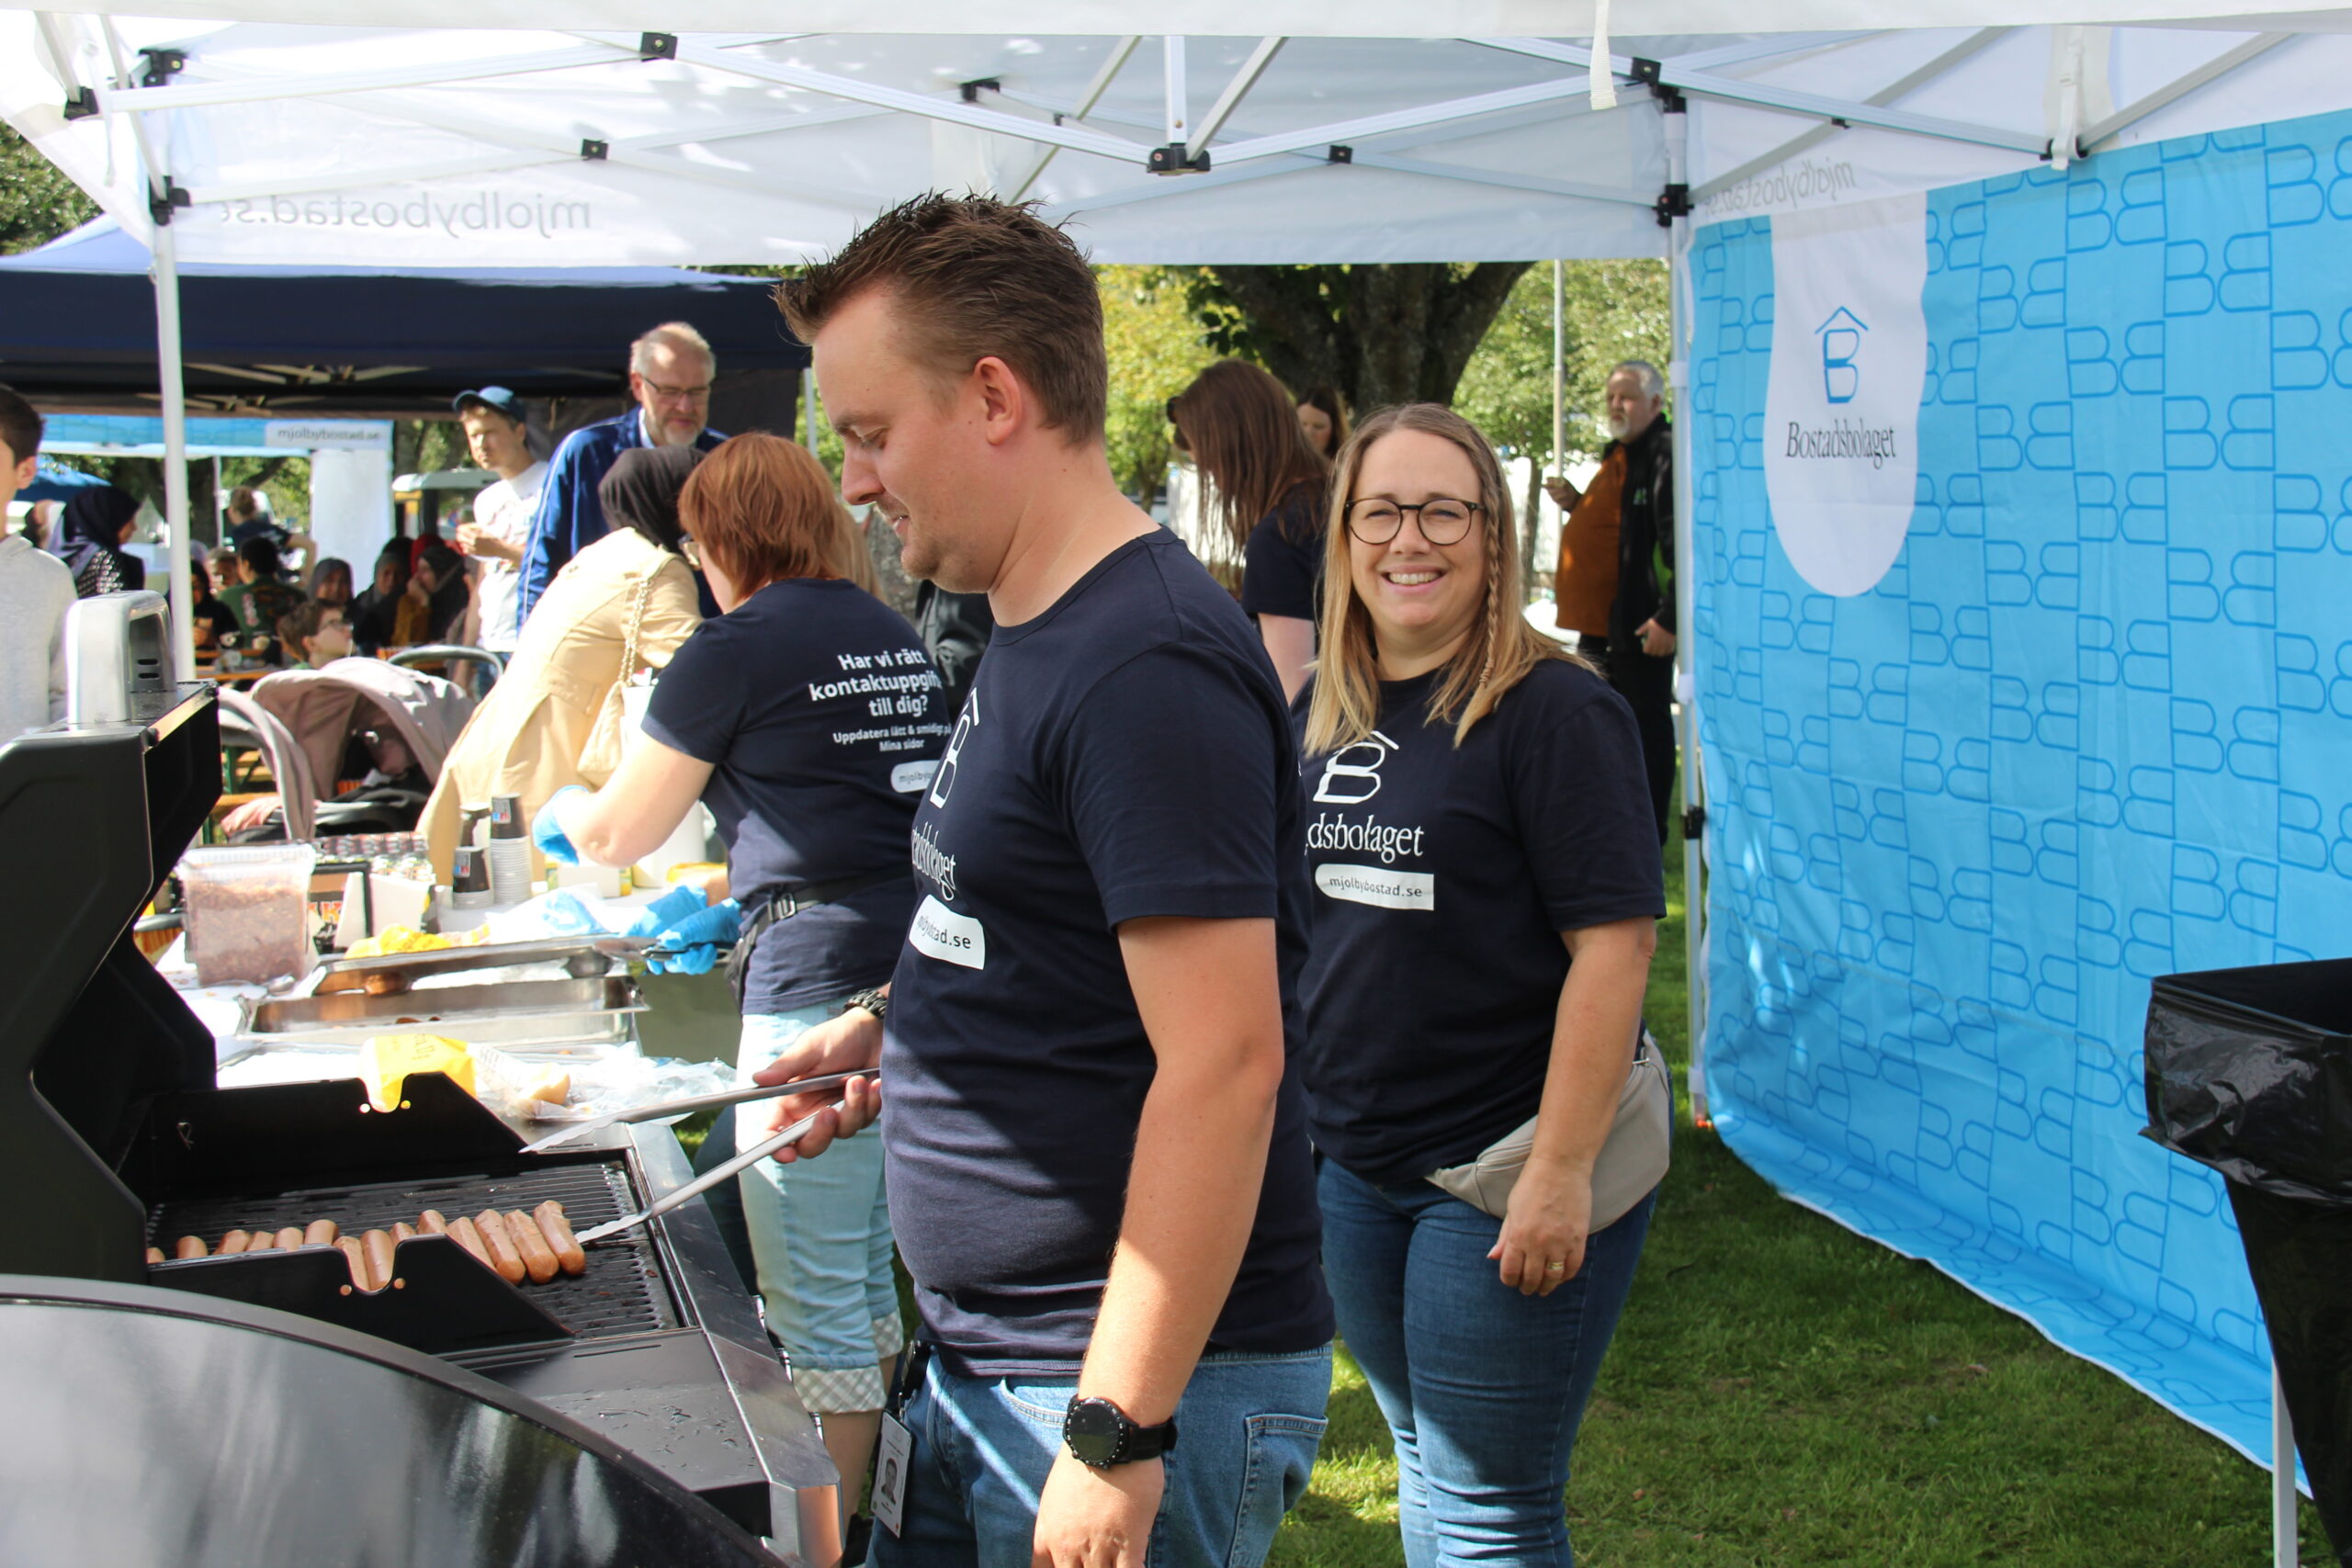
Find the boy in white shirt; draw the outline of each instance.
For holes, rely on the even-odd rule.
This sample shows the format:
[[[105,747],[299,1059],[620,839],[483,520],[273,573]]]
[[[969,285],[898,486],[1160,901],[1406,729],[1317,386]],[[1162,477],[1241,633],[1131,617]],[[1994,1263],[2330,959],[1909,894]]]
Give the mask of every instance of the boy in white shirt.
[[[537,510],[548,466],[531,456],[526,441],[525,407],[518,396],[505,388],[491,387],[459,393],[452,405],[465,429],[474,463],[499,473],[501,479],[476,495],[472,521],[458,527],[457,547],[481,564],[476,592],[480,646],[503,655],[513,653],[519,637],[518,596],[519,567]]]

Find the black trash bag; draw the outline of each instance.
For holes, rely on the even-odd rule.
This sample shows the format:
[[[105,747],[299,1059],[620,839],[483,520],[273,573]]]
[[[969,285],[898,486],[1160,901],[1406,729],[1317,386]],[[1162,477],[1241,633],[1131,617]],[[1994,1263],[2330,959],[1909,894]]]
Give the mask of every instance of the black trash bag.
[[[2145,1032],[2148,1137],[2237,1181],[2278,1196],[2352,1207],[2352,959],[2171,975],[2155,980]]]
[[[2228,1188],[2258,1297],[2262,1303],[2299,1449],[2319,1513],[2340,1564],[2352,1568],[2352,1207],[2330,1208],[2276,1196],[2233,1180]]]
[[[2313,1498],[2339,1564],[2352,1568],[2352,961],[2328,961],[2167,976],[2155,982],[2145,1032],[2148,1137],[2224,1174]]]

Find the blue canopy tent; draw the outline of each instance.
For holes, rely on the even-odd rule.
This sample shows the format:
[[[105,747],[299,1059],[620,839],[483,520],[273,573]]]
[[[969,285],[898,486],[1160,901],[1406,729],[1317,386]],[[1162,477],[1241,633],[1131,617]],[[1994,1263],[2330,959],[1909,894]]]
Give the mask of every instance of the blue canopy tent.
[[[771,299],[772,282],[667,267],[474,268],[251,265],[196,263],[180,267],[187,389],[191,410],[377,418],[445,412],[457,390],[495,382],[532,399],[608,399],[626,395],[625,344],[650,326],[674,319],[691,322],[715,345],[722,374],[711,418],[720,429],[792,429],[792,399],[808,351],[791,338]],[[0,261],[0,378],[44,406],[153,412],[158,394],[157,328],[149,248],[103,218],[34,251]]]
[[[65,468],[44,455],[38,461],[34,482],[17,491],[16,499],[22,502],[69,501],[76,490],[104,484],[104,480],[97,476]]]

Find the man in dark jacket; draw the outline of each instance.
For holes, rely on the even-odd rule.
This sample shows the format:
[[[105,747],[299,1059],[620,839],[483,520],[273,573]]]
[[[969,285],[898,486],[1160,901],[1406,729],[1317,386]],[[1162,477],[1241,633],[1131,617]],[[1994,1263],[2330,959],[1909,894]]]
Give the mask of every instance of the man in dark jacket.
[[[1603,455],[1603,473],[1615,480],[1581,496],[1565,479],[1546,479],[1546,489],[1563,509],[1609,503],[1614,490],[1615,527],[1576,514],[1564,523],[1564,534],[1614,535],[1614,581],[1607,595],[1607,639],[1581,635],[1579,651],[1600,659],[1613,686],[1628,700],[1637,718],[1661,843],[1668,838],[1677,761],[1672,706],[1677,622],[1674,575],[1674,533],[1671,425],[1663,414],[1664,379],[1646,361],[1629,361],[1615,367],[1605,386],[1606,419],[1612,439]],[[1568,604],[1567,584],[1555,583],[1555,595],[1564,607]],[[1598,531],[1577,525],[1595,521],[1603,524]],[[1577,563],[1580,579],[1589,563]]]

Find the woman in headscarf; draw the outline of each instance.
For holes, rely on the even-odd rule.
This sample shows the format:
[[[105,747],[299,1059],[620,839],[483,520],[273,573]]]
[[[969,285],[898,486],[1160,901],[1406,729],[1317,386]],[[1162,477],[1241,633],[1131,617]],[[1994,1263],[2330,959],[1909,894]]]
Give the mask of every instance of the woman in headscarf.
[[[463,556],[436,539],[422,550],[396,615],[394,643],[401,648],[448,641],[461,626],[470,599]]]
[[[56,551],[74,573],[77,595],[83,598],[144,586],[144,563],[123,550],[135,527],[139,502],[115,485],[77,488],[64,507]]]
[[[598,487],[610,531],[573,557],[533,607],[512,660],[454,746],[423,816],[437,873],[447,880],[464,807],[507,795],[518,796],[526,820],[560,790],[573,784],[602,785],[619,759],[595,732],[615,686],[642,669],[661,669],[702,622],[694,574],[684,555],[678,497],[701,454],[691,447],[652,447],[625,451]],[[582,758],[594,737],[599,754]]]

